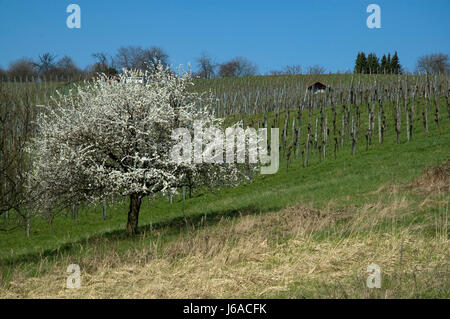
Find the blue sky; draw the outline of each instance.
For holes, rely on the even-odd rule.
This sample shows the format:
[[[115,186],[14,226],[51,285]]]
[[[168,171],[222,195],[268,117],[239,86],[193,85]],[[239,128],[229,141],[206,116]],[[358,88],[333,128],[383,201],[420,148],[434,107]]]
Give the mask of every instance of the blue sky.
[[[156,45],[165,49],[174,65],[191,63],[195,68],[195,61],[202,51],[207,51],[219,62],[238,56],[244,56],[257,64],[261,73],[290,64],[299,64],[305,67],[318,64],[331,71],[352,69],[358,51],[374,52],[379,55],[397,50],[402,64],[411,71],[420,55],[436,52],[450,53],[450,1],[446,0],[320,0],[297,1],[209,0],[141,0],[117,1],[95,0],[41,0],[37,1],[21,0],[0,0],[0,67],[6,68],[12,60],[22,57],[34,58],[47,51],[59,56],[70,55],[81,68],[93,62],[92,53],[101,51],[113,55],[119,46],[138,45],[145,47]],[[66,7],[73,2],[81,7],[81,29],[69,29],[66,25]],[[366,7],[374,2],[381,7],[381,29],[369,29],[366,25],[367,16]]]

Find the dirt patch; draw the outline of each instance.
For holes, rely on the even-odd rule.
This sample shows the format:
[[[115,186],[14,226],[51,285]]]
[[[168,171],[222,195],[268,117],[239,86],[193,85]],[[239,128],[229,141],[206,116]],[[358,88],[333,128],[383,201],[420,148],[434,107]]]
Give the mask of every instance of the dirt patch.
[[[438,166],[430,167],[425,169],[423,175],[418,178],[407,187],[411,189],[422,194],[429,194],[434,193],[436,194],[449,192],[450,188],[450,159]]]

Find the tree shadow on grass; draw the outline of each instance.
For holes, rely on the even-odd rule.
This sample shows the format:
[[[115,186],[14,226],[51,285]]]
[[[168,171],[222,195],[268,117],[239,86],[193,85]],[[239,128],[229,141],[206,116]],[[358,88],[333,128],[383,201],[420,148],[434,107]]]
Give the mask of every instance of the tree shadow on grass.
[[[167,235],[174,234],[179,234],[193,228],[197,229],[214,225],[224,219],[228,219],[267,212],[277,210],[272,207],[271,209],[265,209],[252,204],[248,206],[236,209],[232,209],[180,216],[150,224],[143,225],[138,228],[138,232],[135,236],[127,237],[125,233],[125,229],[118,229],[99,234],[93,234],[79,240],[62,244],[56,248],[46,249],[42,251],[7,257],[0,260],[0,267],[12,267],[20,264],[33,263],[37,263],[42,259],[51,257],[55,258],[77,252],[84,246],[94,245],[100,241],[108,242],[119,241],[123,242],[128,241],[130,247],[135,243],[141,241],[144,234],[148,237],[157,232],[164,229]]]

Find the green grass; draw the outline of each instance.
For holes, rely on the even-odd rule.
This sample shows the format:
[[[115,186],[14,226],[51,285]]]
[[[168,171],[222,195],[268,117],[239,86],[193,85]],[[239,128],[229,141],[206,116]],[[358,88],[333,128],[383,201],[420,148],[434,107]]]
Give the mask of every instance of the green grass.
[[[140,215],[140,226],[158,223],[166,223],[184,216],[199,218],[204,215],[236,214],[237,212],[254,213],[273,211],[298,202],[305,202],[319,208],[326,204],[332,199],[343,205],[363,203],[368,199],[365,194],[388,182],[406,183],[421,174],[424,167],[436,165],[450,157],[450,131],[441,134],[433,133],[429,136],[419,135],[409,142],[404,142],[398,145],[389,140],[380,146],[376,140],[369,151],[365,151],[362,145],[355,156],[351,155],[348,146],[340,151],[336,161],[331,157],[319,163],[316,154],[311,155],[311,166],[303,168],[300,158],[294,160],[287,172],[282,162],[278,173],[274,175],[259,176],[252,184],[242,185],[234,188],[217,190],[213,192],[196,192],[191,200],[181,201],[181,194],[175,197],[171,205],[167,199],[150,200],[145,198]],[[0,234],[2,246],[0,253],[1,259],[16,258],[22,255],[37,255],[55,249],[68,243],[80,241],[96,234],[101,234],[124,230],[126,222],[127,202],[125,197],[123,202],[107,208],[107,220],[102,220],[101,205],[80,209],[78,219],[72,220],[69,212],[66,217],[62,216],[55,218],[52,225],[38,218],[33,220],[31,238],[27,239],[24,232],[20,230],[10,233]]]
[[[339,151],[337,160],[330,158],[318,163],[317,154],[312,155],[311,166],[304,168],[301,164],[301,159],[294,160],[288,171],[280,163],[280,171],[275,175],[260,176],[253,183],[229,189],[223,189],[212,192],[196,192],[194,197],[185,201],[181,201],[181,195],[175,198],[173,204],[168,203],[167,199],[144,200],[140,216],[140,226],[167,222],[187,216],[195,219],[205,215],[235,214],[239,212],[254,213],[273,211],[298,202],[304,202],[320,208],[333,198],[343,206],[350,204],[357,205],[369,200],[365,194],[385,183],[406,183],[422,173],[423,167],[435,165],[450,157],[450,131],[439,135],[435,132],[429,136],[418,135],[411,141],[396,145],[391,141],[379,146],[377,141],[368,152],[360,149],[354,157],[350,153],[348,147]],[[48,225],[45,220],[33,219],[31,239],[27,239],[24,232],[19,230],[12,233],[0,234],[2,245],[0,256],[5,260],[18,258],[24,255],[35,256],[56,249],[66,244],[83,240],[97,234],[113,233],[120,232],[125,228],[127,205],[126,199],[122,204],[116,204],[107,208],[108,219],[104,221],[101,214],[101,206],[81,209],[77,220],[62,216],[55,219],[52,226]]]
[[[330,144],[327,158],[319,161],[318,151],[312,151],[309,167],[304,167],[301,158],[293,158],[287,171],[285,159],[281,159],[279,172],[274,175],[259,176],[251,183],[232,188],[225,188],[212,191],[196,190],[193,197],[184,201],[179,194],[170,204],[166,198],[145,199],[141,208],[139,225],[141,234],[133,238],[127,238],[123,235],[126,222],[127,200],[116,199],[113,205],[108,205],[107,220],[102,220],[101,205],[80,208],[77,220],[71,219],[69,214],[56,217],[51,225],[41,218],[33,218],[31,238],[27,238],[23,229],[0,234],[0,273],[4,286],[8,283],[15,271],[22,271],[29,276],[39,276],[56,261],[65,258],[82,259],[90,254],[114,252],[122,256],[133,250],[138,251],[155,244],[160,248],[167,243],[182,239],[193,229],[214,229],[220,219],[273,212],[300,203],[320,210],[332,203],[334,210],[342,209],[350,214],[368,203],[376,200],[380,196],[373,192],[385,184],[406,185],[422,174],[424,168],[438,165],[450,158],[450,127],[448,118],[442,115],[441,132],[437,131],[430,115],[430,133],[425,135],[421,126],[420,115],[416,115],[415,132],[411,141],[407,142],[402,131],[402,142],[396,145],[390,116],[388,112],[388,132],[384,144],[380,145],[375,135],[368,151],[365,150],[365,140],[363,134],[359,137],[356,155],[351,154],[348,136],[344,148],[339,148],[336,160]],[[435,206],[426,211],[417,205],[412,212],[407,212],[395,221],[395,226],[401,228],[416,229],[426,236],[432,238],[436,235],[436,231],[427,214],[431,214],[433,218],[442,217],[444,213],[440,207]],[[313,297],[321,294],[331,296],[342,297],[353,282],[347,280],[336,286],[315,282],[311,291],[292,283],[289,290],[279,294],[267,294],[266,297]],[[356,236],[348,229],[347,221],[344,219],[332,227],[314,231],[313,238],[318,241],[335,241]],[[364,236],[373,232],[389,232],[393,226],[393,220],[383,219],[372,229],[359,228],[358,235]],[[428,291],[424,288],[417,292],[416,297],[439,296],[448,296],[447,292]],[[410,200],[416,202],[423,200],[423,196],[406,191],[405,196]],[[262,115],[258,114],[245,119],[249,122],[262,120]],[[367,290],[353,292],[355,296],[366,297]],[[304,113],[302,131],[306,132],[307,112]],[[448,193],[440,195],[440,199],[448,202]],[[362,119],[367,120],[367,110],[363,109]],[[283,115],[279,119],[280,129],[284,122]],[[331,118],[331,110],[327,110],[327,116]],[[392,276],[391,282],[399,281]],[[291,112],[291,119],[296,115]],[[268,118],[273,119],[273,114]]]

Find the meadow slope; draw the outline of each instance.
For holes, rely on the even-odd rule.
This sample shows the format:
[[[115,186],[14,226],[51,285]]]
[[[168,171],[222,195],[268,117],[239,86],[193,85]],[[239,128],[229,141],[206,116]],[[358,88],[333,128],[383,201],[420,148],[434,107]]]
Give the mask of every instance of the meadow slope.
[[[38,216],[32,220],[31,237],[27,238],[23,229],[0,233],[0,298],[240,298],[450,298],[450,245],[448,215],[448,206],[450,195],[450,118],[442,105],[439,126],[433,124],[433,114],[429,114],[429,132],[425,134],[420,113],[426,101],[417,99],[414,121],[414,133],[408,142],[403,127],[398,144],[393,125],[394,101],[384,103],[387,119],[386,134],[382,144],[374,134],[371,144],[366,143],[362,129],[353,155],[350,137],[346,133],[344,145],[338,143],[335,154],[330,141],[326,158],[320,149],[312,148],[306,168],[303,154],[292,155],[287,162],[287,147],[282,148],[279,172],[273,175],[257,176],[253,181],[233,188],[210,189],[194,189],[193,197],[183,200],[181,193],[170,203],[166,197],[146,198],[141,208],[139,234],[131,239],[124,236],[128,202],[120,197],[108,200],[106,221],[102,216],[102,203],[79,207],[77,219],[71,219],[71,212],[63,212],[50,223]],[[289,111],[281,109],[265,113],[269,122],[283,128],[283,123],[291,123],[296,116],[294,104]],[[305,134],[308,124],[324,115],[332,119],[332,110],[326,107],[322,115],[319,109],[303,114],[301,150],[305,150]],[[372,263],[379,265],[382,273],[382,289],[366,288],[367,268]],[[66,289],[67,267],[77,263],[81,269],[81,289]],[[247,125],[264,122],[264,113],[247,113],[227,116],[227,123],[242,119]],[[367,127],[369,108],[364,105],[361,109],[361,127]],[[8,220],[2,218],[0,227],[14,225],[13,213]],[[227,79],[219,83],[218,89],[229,89]],[[288,143],[293,140],[290,128],[285,136]],[[338,119],[346,112],[338,105]],[[335,83],[342,80],[334,76]]]
[[[298,167],[261,181],[232,190],[224,196],[206,199],[201,197],[190,199],[207,201],[191,207],[182,219],[167,219],[142,228],[141,234],[133,239],[125,238],[118,232],[93,235],[86,239],[42,253],[7,259],[2,262],[4,283],[0,292],[0,297],[114,298],[131,297],[136,298],[301,297],[384,297],[450,297],[450,243],[448,233],[448,207],[450,180],[449,147],[449,133],[432,139],[428,137],[396,147],[397,152],[387,152],[381,149],[327,165],[323,164],[308,168]],[[67,264],[78,263],[82,270],[82,289],[65,289]],[[366,289],[367,266],[372,263],[379,265],[382,271],[382,289]],[[159,204],[176,212],[177,208],[164,202]],[[383,175],[378,169],[383,161]],[[201,207],[199,214],[195,214],[196,208]]]

